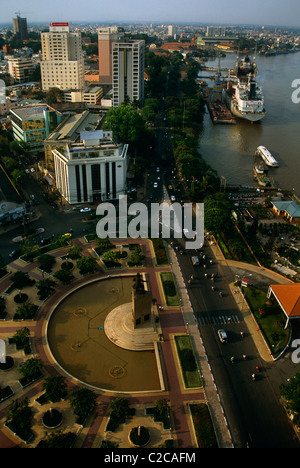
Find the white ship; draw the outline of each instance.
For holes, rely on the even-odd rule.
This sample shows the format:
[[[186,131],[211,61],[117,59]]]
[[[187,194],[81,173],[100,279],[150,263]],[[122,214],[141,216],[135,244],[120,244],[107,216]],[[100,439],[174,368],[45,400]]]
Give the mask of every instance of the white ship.
[[[264,106],[264,98],[261,87],[257,83],[255,79],[257,72],[257,68],[255,60],[252,62],[248,56],[247,56],[241,60],[237,59],[235,67],[235,75],[229,77],[226,88],[222,91],[227,104],[232,113],[239,118],[248,120],[254,122],[261,120],[266,114]]]
[[[279,163],[277,161],[267,148],[263,146],[259,146],[257,149],[256,154],[262,158],[267,165],[267,166],[272,167],[278,167],[279,165]]]

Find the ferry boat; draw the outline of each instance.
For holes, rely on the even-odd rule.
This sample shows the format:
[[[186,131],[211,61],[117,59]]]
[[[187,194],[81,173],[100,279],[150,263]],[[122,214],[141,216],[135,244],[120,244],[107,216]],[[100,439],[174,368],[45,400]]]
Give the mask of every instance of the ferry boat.
[[[265,146],[260,146],[257,148],[256,155],[259,156],[260,156],[267,165],[269,167],[277,167],[280,165],[270,152]]]

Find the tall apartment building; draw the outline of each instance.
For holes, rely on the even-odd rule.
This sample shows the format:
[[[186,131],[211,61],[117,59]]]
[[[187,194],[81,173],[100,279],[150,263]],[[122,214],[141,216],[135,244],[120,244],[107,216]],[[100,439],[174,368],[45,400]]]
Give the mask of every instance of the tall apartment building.
[[[102,85],[106,85],[111,88],[112,84],[112,54],[113,44],[119,40],[123,38],[124,34],[118,31],[117,25],[112,27],[100,28],[97,30],[98,34],[98,44],[99,66],[99,83]]]
[[[30,78],[34,70],[34,67],[32,59],[28,57],[20,57],[16,58],[10,58],[8,61],[8,69],[10,76],[20,83],[30,80]]]
[[[27,20],[26,18],[21,18],[18,14],[17,17],[13,19],[13,29],[16,39],[22,42],[28,39],[28,35]]]
[[[113,79],[113,107],[117,107],[123,103],[128,97],[130,101],[138,100],[143,101],[144,99],[144,82],[145,60],[145,43],[143,40],[129,41],[118,41],[113,44],[112,55]]]
[[[42,87],[44,91],[56,87],[64,91],[71,89],[79,90],[85,88],[84,67],[84,61],[81,44],[81,32],[72,32],[72,27],[70,23],[50,23],[49,32],[41,33],[42,49],[41,72]]]

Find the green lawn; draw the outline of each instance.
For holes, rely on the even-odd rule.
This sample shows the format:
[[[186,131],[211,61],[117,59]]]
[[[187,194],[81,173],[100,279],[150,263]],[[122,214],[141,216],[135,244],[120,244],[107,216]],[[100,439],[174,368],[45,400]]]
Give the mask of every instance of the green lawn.
[[[166,300],[167,305],[170,306],[180,306],[180,302],[176,287],[173,276],[174,275],[170,272],[166,272],[164,273],[160,273],[161,280]]]
[[[197,388],[202,386],[202,382],[199,373],[193,350],[191,341],[189,335],[182,335],[180,336],[175,336],[176,347],[181,367],[183,377],[186,388]]]
[[[286,317],[274,298],[269,299],[268,301],[266,292],[253,286],[248,286],[244,291],[248,303],[264,336],[272,354],[275,358],[284,349],[288,342],[289,336],[289,327],[285,331],[284,327],[286,322]],[[259,311],[263,311],[263,314]]]

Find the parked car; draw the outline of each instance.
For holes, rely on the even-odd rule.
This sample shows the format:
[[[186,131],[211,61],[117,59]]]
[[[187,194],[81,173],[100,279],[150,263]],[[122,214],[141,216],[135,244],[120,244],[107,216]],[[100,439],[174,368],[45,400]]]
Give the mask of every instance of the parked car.
[[[82,213],[90,212],[91,210],[91,208],[86,207],[84,208],[83,208],[79,211]]]
[[[156,182],[154,182],[153,187],[156,188],[158,187],[158,183]]]

